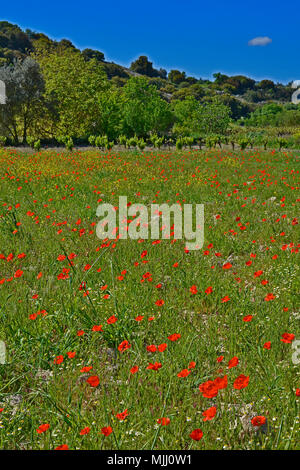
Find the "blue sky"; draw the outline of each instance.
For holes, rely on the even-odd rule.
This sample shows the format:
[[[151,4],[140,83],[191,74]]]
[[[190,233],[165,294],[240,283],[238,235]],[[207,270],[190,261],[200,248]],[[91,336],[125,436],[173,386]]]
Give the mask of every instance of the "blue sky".
[[[44,4],[39,0],[29,1],[15,0],[1,4],[1,20],[6,20],[32,30],[42,32],[55,39],[69,38],[80,49],[88,47],[98,49],[105,53],[106,59],[127,66],[140,55],[147,55],[157,68],[162,67],[168,70],[175,68],[186,71],[190,75],[200,78],[212,78],[213,72],[221,72],[229,75],[243,74],[258,79],[268,78],[285,83],[300,78],[300,46],[299,31],[300,3],[288,0],[284,2],[265,0],[240,1],[226,0],[205,1],[189,0],[153,0],[148,2],[141,0],[108,0],[104,2],[100,0],[71,1],[67,0],[53,0]],[[268,44],[264,46],[249,46],[248,42],[257,37],[270,38],[265,40]]]

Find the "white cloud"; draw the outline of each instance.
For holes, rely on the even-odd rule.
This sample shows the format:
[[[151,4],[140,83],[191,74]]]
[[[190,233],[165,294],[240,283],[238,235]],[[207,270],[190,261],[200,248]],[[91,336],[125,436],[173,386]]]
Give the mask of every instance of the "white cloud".
[[[272,41],[272,39],[266,36],[264,37],[258,37],[251,39],[248,43],[249,46],[265,46],[271,43]]]

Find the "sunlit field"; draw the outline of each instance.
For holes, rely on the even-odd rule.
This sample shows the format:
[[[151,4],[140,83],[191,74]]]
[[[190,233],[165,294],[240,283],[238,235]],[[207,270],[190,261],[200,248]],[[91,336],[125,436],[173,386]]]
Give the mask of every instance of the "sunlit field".
[[[33,154],[3,149],[0,153],[0,338],[6,345],[6,360],[0,367],[0,448],[7,449],[293,449],[299,448],[299,364],[300,360],[299,301],[299,241],[300,164],[298,153],[248,150],[243,152],[207,151],[105,152],[56,152],[48,150]],[[96,209],[101,202],[109,202],[118,208],[119,196],[127,196],[129,203],[205,204],[204,245],[199,251],[187,251],[184,240],[118,240],[100,240],[96,235]]]

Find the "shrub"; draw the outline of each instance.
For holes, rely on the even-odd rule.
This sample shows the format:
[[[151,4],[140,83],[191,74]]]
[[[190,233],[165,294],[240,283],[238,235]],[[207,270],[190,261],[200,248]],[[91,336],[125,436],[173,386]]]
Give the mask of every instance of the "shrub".
[[[193,143],[194,145],[194,138],[192,137],[185,136],[187,137],[183,137],[183,141],[185,146],[188,146],[191,150]]]
[[[72,150],[74,146],[73,140],[70,136],[66,141],[65,144],[66,150],[67,148],[70,152]]]
[[[134,136],[134,137],[127,139],[126,144],[127,148],[134,147],[136,147],[138,143],[139,138],[138,140],[137,136]]]
[[[160,137],[162,138],[157,138],[155,142],[155,147],[159,148],[160,149],[164,142],[164,137]]]
[[[97,136],[95,139],[95,144],[98,148],[102,148],[103,149],[107,147],[108,143],[108,138],[105,134],[104,136]]]
[[[249,145],[249,141],[246,137],[242,137],[244,138],[240,138],[238,141],[239,146],[240,145],[241,150],[247,149],[245,148]]]
[[[146,143],[142,137],[140,140],[139,138],[137,145],[140,150],[144,150],[145,146],[146,148]]]
[[[183,137],[182,139],[181,137],[177,139],[176,142],[176,146],[177,150],[181,150],[184,144],[183,139]]]
[[[41,143],[39,139],[35,141],[33,145],[33,148],[37,151],[39,151],[41,147]]]
[[[7,141],[7,137],[4,136],[0,136],[0,146],[4,146],[5,145]]]
[[[287,148],[288,144],[287,140],[283,138],[279,138],[277,141],[279,148],[280,151],[283,148]]]
[[[34,148],[34,143],[35,141],[34,137],[30,136],[27,136],[26,141],[28,145],[32,148]]]
[[[126,147],[127,141],[127,137],[124,135],[120,135],[118,138],[118,140],[119,144],[124,146],[125,147]]]
[[[91,146],[95,146],[96,135],[95,137],[95,135],[91,135],[88,137],[88,141]]]

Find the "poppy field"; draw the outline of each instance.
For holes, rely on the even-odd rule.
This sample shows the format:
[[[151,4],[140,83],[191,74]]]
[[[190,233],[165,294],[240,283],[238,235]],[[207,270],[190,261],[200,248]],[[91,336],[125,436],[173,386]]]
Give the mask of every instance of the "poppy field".
[[[46,151],[26,153],[13,149],[0,149],[0,340],[5,348],[5,358],[0,365],[0,449],[121,449],[126,450],[299,449],[300,358],[299,303],[300,279],[299,246],[300,161],[297,152],[205,150],[107,151]],[[192,252],[186,249],[184,240],[130,240],[100,240],[96,234],[98,204],[106,202],[118,207],[119,196],[127,196],[128,203],[204,204],[204,246]]]

